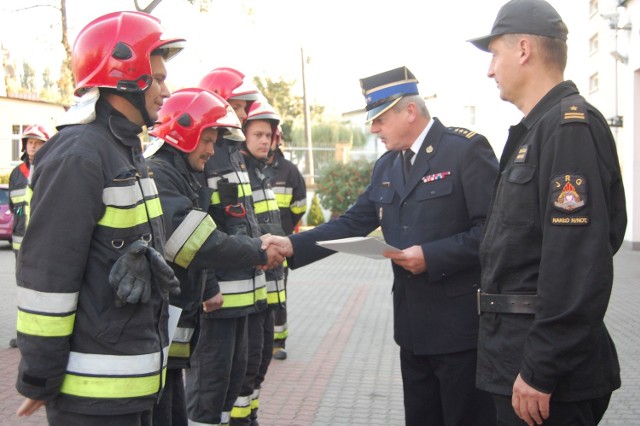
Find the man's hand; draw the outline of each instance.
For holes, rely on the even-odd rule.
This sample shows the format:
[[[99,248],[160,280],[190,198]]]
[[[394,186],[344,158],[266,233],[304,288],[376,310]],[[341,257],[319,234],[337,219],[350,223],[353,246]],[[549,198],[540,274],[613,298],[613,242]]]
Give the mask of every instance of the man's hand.
[[[529,385],[523,380],[519,374],[516,379],[513,386],[512,405],[517,416],[527,423],[530,426],[543,424],[543,420],[548,419],[550,413],[549,408],[549,403],[551,394],[540,392]]]
[[[44,405],[46,401],[42,400],[34,400],[29,398],[25,398],[25,399],[17,411],[16,414],[18,417],[29,416],[31,415]]]
[[[222,307],[224,302],[224,298],[222,293],[217,294],[211,298],[203,302],[203,311],[206,313],[212,312]]]
[[[267,249],[269,247],[274,246],[278,247],[279,252],[282,256],[287,257],[293,256],[293,247],[289,238],[287,237],[275,236],[270,234],[266,234],[260,237],[263,242],[263,249]]]
[[[415,245],[406,249],[401,252],[385,252],[384,256],[392,260],[393,262],[415,275],[425,272],[427,270],[427,266],[421,246]]]

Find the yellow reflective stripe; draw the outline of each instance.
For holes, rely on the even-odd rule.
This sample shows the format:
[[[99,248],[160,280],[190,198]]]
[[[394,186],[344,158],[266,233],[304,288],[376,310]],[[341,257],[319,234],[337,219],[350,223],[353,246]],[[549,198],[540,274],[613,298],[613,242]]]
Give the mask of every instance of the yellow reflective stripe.
[[[247,183],[248,184],[245,184],[239,185],[238,190],[238,196],[241,197],[247,197],[252,196],[252,190],[251,185]]]
[[[252,394],[251,397],[251,401],[250,406],[252,411],[255,410],[259,409],[259,401],[260,389],[255,389]]]
[[[245,293],[252,292],[255,288],[266,288],[266,283],[265,274],[257,275],[254,279],[250,279],[230,281],[219,281],[220,290],[226,298],[227,294],[241,293]]]
[[[286,294],[285,290],[282,290],[278,292],[268,292],[267,297],[267,303],[270,304],[275,304],[282,303],[286,301]]]
[[[214,205],[220,205],[221,203],[220,195],[219,192],[215,191],[214,191],[211,196],[211,204]]]
[[[70,293],[58,293],[42,292],[20,286],[17,286],[17,304],[20,309],[48,314],[69,314],[76,310],[78,299],[78,292]]]
[[[17,316],[17,323],[16,328],[18,332],[34,336],[47,337],[59,337],[70,336],[73,330],[75,318],[75,313],[62,316],[51,316],[32,313],[19,310]]]
[[[27,227],[30,219],[30,202],[32,198],[33,193],[32,188],[28,186],[26,189],[25,203],[24,206],[25,224],[25,228]]]
[[[224,303],[221,309],[229,308],[233,308],[249,306],[253,305],[255,301],[266,300],[267,298],[267,293],[266,288],[262,287],[253,292],[245,294],[234,294],[224,295]]]
[[[285,268],[289,267],[288,266],[287,258],[285,258],[283,262],[283,267]]]
[[[273,211],[279,211],[278,203],[274,200],[264,200],[266,201],[254,202],[254,209],[256,214],[262,214]]]
[[[22,240],[22,237],[19,237],[15,235],[12,235],[12,249],[17,251],[20,249]]]
[[[251,396],[238,396],[235,402],[231,412],[231,418],[248,418],[251,414]]]
[[[306,203],[306,199],[304,199],[295,202],[291,204],[290,208],[293,213],[298,214],[302,214],[306,211],[307,207]]]
[[[158,392],[165,381],[166,375],[166,367],[162,369],[162,377],[158,374],[140,377],[99,377],[81,376],[73,374],[66,374],[63,381],[60,391],[64,394],[90,398],[127,398],[140,397],[154,394]]]
[[[26,188],[17,189],[10,191],[10,198],[13,204],[16,205],[20,203],[27,202],[30,198],[28,197],[27,190],[28,187],[24,187]]]
[[[274,330],[274,340],[285,340],[288,336],[288,330],[285,330],[281,332],[275,332]]]
[[[286,208],[290,205],[293,198],[292,194],[288,194],[276,193],[275,196],[277,202],[279,207],[282,208]]]
[[[196,210],[192,210],[172,234],[165,246],[165,258],[185,268],[189,266],[198,252],[209,237],[215,231],[216,226],[212,218],[205,212]]]
[[[169,357],[185,358],[189,358],[191,354],[190,349],[190,343],[185,343],[173,341],[169,348]]]
[[[133,208],[129,208],[125,209],[111,206],[107,206],[103,217],[98,221],[98,225],[107,227],[120,229],[133,227],[145,223],[150,219],[158,217],[162,215],[162,210],[159,198],[155,198],[150,200],[146,200],[144,204],[141,204]]]

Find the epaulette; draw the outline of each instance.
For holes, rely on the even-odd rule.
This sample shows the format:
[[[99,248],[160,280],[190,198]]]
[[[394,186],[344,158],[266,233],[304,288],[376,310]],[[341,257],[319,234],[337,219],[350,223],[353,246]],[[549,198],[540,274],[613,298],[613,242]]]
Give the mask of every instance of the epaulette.
[[[587,109],[587,102],[580,96],[569,96],[569,97],[562,99],[560,108],[561,112],[561,119],[560,124],[562,125],[570,123],[589,123]]]
[[[465,128],[457,127],[448,127],[447,130],[450,133],[452,133],[463,137],[467,139],[472,139],[476,134],[477,136],[477,132]]]

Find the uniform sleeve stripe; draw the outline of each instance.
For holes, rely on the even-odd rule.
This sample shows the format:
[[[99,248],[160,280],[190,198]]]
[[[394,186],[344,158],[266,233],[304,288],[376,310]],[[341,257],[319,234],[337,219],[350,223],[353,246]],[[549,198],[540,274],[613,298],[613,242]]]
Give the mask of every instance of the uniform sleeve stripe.
[[[22,310],[42,313],[47,314],[67,314],[75,311],[77,306],[78,298],[78,293],[54,293],[42,292],[19,286],[17,288],[17,301],[18,307]]]
[[[173,233],[165,245],[165,258],[185,268],[187,268],[204,243],[215,230],[216,225],[208,214],[202,211],[192,210]]]
[[[53,316],[41,315],[19,310],[17,316],[17,324],[16,328],[18,332],[32,336],[47,337],[61,337],[70,336],[73,330],[75,319],[75,313],[63,316]]]
[[[147,201],[143,204],[135,206],[137,207],[125,209],[108,206],[105,211],[103,217],[99,220],[98,224],[106,227],[121,229],[133,227],[145,223],[150,219],[158,217],[162,215],[162,210],[159,198],[155,198]]]

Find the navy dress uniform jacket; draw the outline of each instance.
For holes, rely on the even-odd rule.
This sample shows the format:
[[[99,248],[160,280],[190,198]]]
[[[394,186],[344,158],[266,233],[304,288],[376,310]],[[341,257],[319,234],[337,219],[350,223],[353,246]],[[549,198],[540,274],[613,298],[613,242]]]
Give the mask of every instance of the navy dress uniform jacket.
[[[343,215],[312,230],[290,236],[294,249],[294,256],[289,259],[289,266],[294,269],[330,255],[335,252],[316,246],[315,241],[367,235],[381,225],[385,241],[401,250],[418,244],[422,247],[427,265],[426,273],[414,275],[393,263],[394,338],[398,345],[418,355],[429,355],[453,353],[477,347],[478,319],[476,304],[476,293],[480,279],[479,257],[478,253],[482,230],[491,197],[498,166],[495,155],[485,136],[463,129],[446,127],[436,118],[423,143],[405,185],[403,179],[401,152],[389,151],[376,162],[369,185],[353,206]]]

